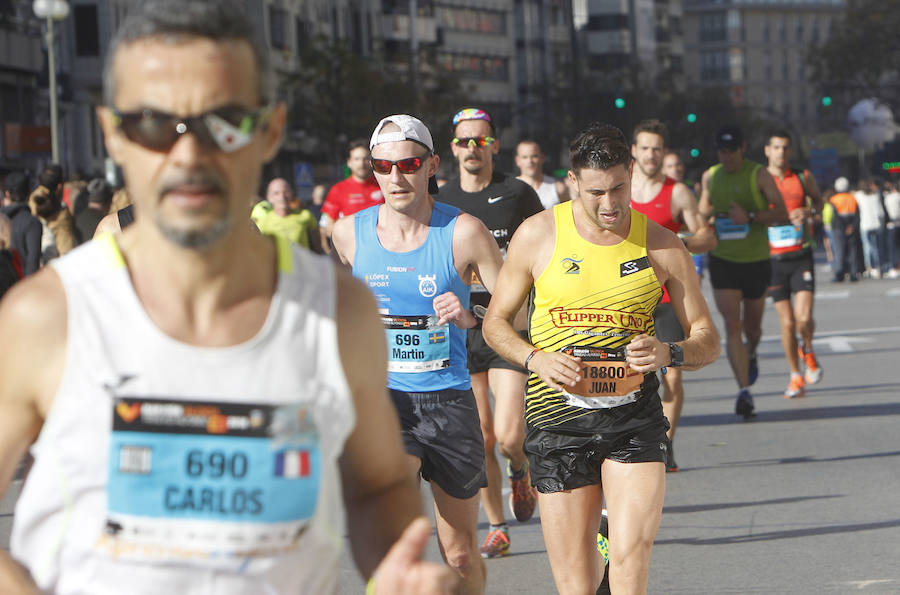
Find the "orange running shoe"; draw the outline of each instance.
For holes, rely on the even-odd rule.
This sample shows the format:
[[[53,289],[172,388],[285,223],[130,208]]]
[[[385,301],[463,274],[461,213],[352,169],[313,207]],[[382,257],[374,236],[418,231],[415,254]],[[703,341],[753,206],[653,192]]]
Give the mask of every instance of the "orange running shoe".
[[[500,557],[508,555],[510,547],[510,542],[508,534],[508,529],[498,529],[490,530],[483,543],[480,548],[480,553],[482,558],[491,558]]]
[[[823,371],[818,362],[813,351],[804,352],[800,349],[800,354],[806,366],[805,379],[807,384],[815,384],[819,382],[823,375]]]
[[[804,396],[805,392],[803,376],[796,374],[792,374],[788,387],[785,391],[784,396],[786,399],[799,398]]]
[[[519,522],[524,522],[529,520],[533,516],[537,502],[536,491],[531,484],[530,480],[529,465],[526,459],[525,464],[518,474],[514,474],[509,461],[507,464],[507,472],[511,485],[511,492],[509,498],[509,508],[512,513]]]

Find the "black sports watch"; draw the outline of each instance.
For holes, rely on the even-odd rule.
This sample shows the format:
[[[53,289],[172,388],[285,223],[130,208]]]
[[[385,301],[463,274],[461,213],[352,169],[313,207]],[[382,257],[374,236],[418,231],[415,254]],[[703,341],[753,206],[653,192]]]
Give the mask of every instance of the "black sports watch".
[[[669,342],[667,344],[669,348],[671,361],[668,365],[668,367],[680,367],[684,365],[683,351],[682,347],[674,343]]]

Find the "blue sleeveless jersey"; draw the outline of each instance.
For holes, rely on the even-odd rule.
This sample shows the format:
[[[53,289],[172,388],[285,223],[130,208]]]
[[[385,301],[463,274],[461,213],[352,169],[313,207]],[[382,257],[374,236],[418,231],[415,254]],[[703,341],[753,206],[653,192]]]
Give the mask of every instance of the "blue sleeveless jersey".
[[[426,240],[419,248],[408,252],[391,252],[381,246],[376,230],[380,204],[355,213],[355,230],[356,246],[352,275],[364,281],[375,295],[388,340],[388,388],[412,393],[451,389],[467,389],[471,386],[466,357],[466,331],[451,323],[438,326],[432,299],[450,290],[457,295],[463,307],[468,308],[470,289],[459,276],[453,263],[452,237],[459,209],[435,202]]]

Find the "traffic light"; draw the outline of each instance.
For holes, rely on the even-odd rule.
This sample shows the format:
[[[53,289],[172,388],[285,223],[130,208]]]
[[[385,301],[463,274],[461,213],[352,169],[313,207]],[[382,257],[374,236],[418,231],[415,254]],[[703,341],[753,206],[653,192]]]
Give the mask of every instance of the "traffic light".
[[[692,158],[696,158],[699,157],[700,153],[699,149],[695,148],[690,149],[690,154]]]
[[[696,114],[692,112],[687,114],[686,118],[689,123],[695,123],[697,120],[697,116]]]
[[[824,107],[828,107],[832,105],[832,99],[831,97],[826,95],[822,97],[821,102],[821,103]]]
[[[622,109],[625,107],[626,103],[625,99],[621,97],[616,97],[614,103],[615,107],[618,109]]]

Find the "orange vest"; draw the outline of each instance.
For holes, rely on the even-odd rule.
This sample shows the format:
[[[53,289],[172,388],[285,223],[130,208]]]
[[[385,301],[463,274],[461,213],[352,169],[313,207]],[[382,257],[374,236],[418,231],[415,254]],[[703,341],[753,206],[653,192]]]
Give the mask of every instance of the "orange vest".
[[[830,201],[834,207],[837,214],[842,215],[848,215],[857,213],[858,207],[856,200],[851,193],[839,193],[834,195],[830,199]]]

